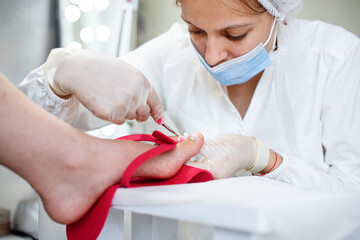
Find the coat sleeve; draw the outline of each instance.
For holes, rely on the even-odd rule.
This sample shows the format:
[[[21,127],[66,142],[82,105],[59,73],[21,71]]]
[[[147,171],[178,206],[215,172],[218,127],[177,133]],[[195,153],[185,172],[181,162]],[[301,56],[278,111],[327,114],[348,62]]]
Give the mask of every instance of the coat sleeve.
[[[19,88],[20,90],[37,104],[49,112],[68,123],[77,128],[84,131],[92,130],[98,128],[102,127],[109,124],[109,122],[100,119],[96,117],[88,110],[74,97],[67,99],[63,99],[57,96],[51,89],[45,77],[44,72],[44,66],[42,66],[36,69],[35,69],[28,74],[24,80],[20,83]]]
[[[299,158],[293,157],[288,154],[280,153],[283,157],[283,162],[278,169],[266,175],[266,177],[303,187],[321,190],[339,192],[355,192],[360,193],[360,140],[359,142],[360,131],[360,44],[358,40],[356,45],[355,43],[347,49],[346,54],[339,56],[332,63],[329,59],[328,78],[325,88],[321,110],[321,114],[322,130],[321,139],[324,150],[324,157],[325,163],[329,166],[327,172],[320,171],[306,162]]]

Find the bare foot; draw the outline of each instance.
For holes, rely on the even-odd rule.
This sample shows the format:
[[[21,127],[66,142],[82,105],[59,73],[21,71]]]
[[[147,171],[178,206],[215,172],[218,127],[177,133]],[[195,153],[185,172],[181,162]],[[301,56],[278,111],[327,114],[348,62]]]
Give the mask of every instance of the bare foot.
[[[82,143],[88,144],[88,152],[85,154],[79,153],[79,156],[73,156],[61,166],[57,166],[57,170],[44,177],[48,182],[37,189],[47,212],[52,219],[63,224],[69,224],[74,222],[83,216],[108,187],[119,182],[124,171],[130,162],[140,154],[154,147],[148,144],[126,140],[107,140],[91,138]],[[174,175],[188,159],[198,153],[203,144],[204,140],[202,135],[198,133],[193,135],[193,139],[188,139],[183,142],[177,144],[176,148],[168,152],[159,155],[151,159],[141,166],[134,174],[134,176],[165,178],[168,178]]]
[[[0,164],[10,169],[29,182],[39,194],[50,217],[59,223],[68,224],[72,223],[84,215],[105,190],[110,186],[119,182],[124,171],[130,162],[137,156],[153,147],[152,145],[125,140],[105,140],[92,137],[77,130],[44,110],[31,101],[14,86],[0,73]],[[137,175],[165,177],[173,175],[185,161],[197,153],[203,144],[203,137],[199,136],[196,142],[190,139],[178,144],[176,148],[166,153],[160,155],[151,160],[137,171]]]

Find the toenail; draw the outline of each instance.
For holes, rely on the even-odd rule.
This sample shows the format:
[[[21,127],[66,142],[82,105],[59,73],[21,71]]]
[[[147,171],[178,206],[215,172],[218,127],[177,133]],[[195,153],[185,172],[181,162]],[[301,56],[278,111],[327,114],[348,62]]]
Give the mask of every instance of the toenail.
[[[190,136],[190,139],[196,141],[199,137],[200,133],[196,132],[194,134],[193,132]]]

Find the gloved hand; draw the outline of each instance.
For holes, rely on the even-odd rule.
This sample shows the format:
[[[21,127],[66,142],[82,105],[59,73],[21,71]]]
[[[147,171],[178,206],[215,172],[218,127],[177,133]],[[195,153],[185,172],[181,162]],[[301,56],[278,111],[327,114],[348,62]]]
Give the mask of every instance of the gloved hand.
[[[254,173],[262,171],[267,165],[269,160],[270,150],[264,143],[259,140],[238,134],[230,134],[226,135],[222,135],[212,139],[205,140],[204,144],[199,153],[203,157],[197,160],[195,159],[190,160],[185,164],[195,167],[204,169],[210,171],[213,175],[215,179],[220,179],[229,177],[238,171],[244,169]]]
[[[161,105],[158,95],[141,73],[125,62],[119,59],[93,53],[86,50],[64,49],[53,49],[50,54],[45,65],[45,74],[50,86],[56,95],[63,98],[67,98],[74,96],[87,108],[96,116],[102,119],[116,124],[120,124],[124,123],[126,119],[141,121],[146,121],[150,114],[158,124],[164,117],[164,111]]]

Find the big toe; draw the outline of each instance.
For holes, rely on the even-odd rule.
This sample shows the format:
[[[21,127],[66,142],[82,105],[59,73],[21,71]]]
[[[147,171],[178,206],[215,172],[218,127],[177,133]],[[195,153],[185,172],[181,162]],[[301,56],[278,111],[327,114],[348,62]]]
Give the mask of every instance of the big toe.
[[[199,133],[193,133],[192,135],[181,142],[179,142],[175,148],[168,152],[163,153],[147,161],[136,170],[133,177],[146,177],[162,179],[170,178],[176,174],[184,163],[199,152],[201,148],[204,143],[204,137]]]
[[[181,158],[185,160],[188,159],[189,159],[195,155],[199,152],[204,143],[204,138],[202,134],[198,132],[196,132],[192,134],[183,141],[178,143],[177,146],[177,150],[181,156]]]

